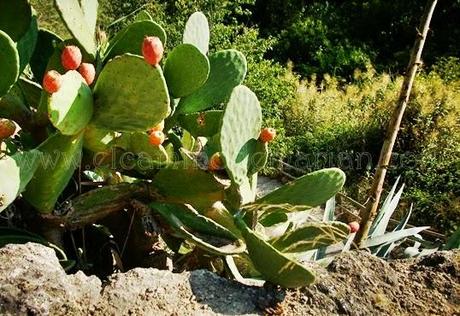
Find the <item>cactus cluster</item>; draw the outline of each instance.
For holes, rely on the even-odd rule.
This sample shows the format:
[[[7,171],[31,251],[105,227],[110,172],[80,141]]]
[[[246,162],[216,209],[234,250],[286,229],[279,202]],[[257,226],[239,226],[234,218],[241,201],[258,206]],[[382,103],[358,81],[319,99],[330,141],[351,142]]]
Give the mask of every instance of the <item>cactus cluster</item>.
[[[309,211],[330,199],[342,188],[346,176],[338,168],[326,169],[311,173],[261,198],[256,196],[257,174],[267,162],[268,144],[277,133],[271,128],[262,129],[262,111],[256,95],[243,82],[248,68],[243,53],[231,49],[209,53],[209,30],[207,18],[200,12],[193,14],[186,24],[182,43],[173,49],[167,46],[165,30],[146,12],[142,11],[132,24],[125,27],[106,44],[98,45],[95,37],[97,0],[55,0],[55,6],[74,39],[64,41],[47,30],[38,29],[33,10],[27,0],[21,0],[19,4],[0,0],[0,117],[15,120],[23,129],[15,139],[7,138],[0,163],[0,211],[5,210],[21,194],[21,205],[46,223],[45,227],[60,234],[118,216],[134,201],[146,206],[138,215],[152,224],[154,235],[158,235],[176,252],[198,249],[213,256],[220,256],[240,267],[246,264],[255,268],[251,275],[288,287],[306,286],[315,280],[313,273],[297,259],[305,252],[339,242],[349,235],[349,226],[339,222],[313,223],[307,219]],[[81,188],[81,176],[96,183],[91,189]],[[28,71],[22,72],[29,63]]]

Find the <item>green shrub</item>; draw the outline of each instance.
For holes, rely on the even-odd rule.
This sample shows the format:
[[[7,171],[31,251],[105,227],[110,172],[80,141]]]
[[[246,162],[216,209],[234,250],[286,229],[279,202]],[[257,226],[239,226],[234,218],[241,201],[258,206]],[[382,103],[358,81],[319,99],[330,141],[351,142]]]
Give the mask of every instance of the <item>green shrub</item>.
[[[338,80],[327,76],[318,90],[315,77],[309,81],[304,81],[298,85],[296,102],[287,108],[285,125],[291,150],[283,159],[300,168],[307,170],[329,166],[340,166],[347,174],[349,181],[347,187],[349,193],[359,200],[364,201],[370,181],[369,173],[377,163],[387,123],[402,84],[402,78],[398,77],[392,80],[389,75],[377,75],[371,71],[355,73],[355,83],[345,86]],[[415,202],[414,212],[418,215],[413,217],[417,224],[428,224],[443,231],[452,231],[460,221],[459,187],[460,141],[459,125],[460,109],[459,81],[452,81],[447,85],[436,73],[417,77],[412,96],[402,123],[401,130],[396,144],[387,182],[391,183],[400,173],[407,186],[405,202]]]

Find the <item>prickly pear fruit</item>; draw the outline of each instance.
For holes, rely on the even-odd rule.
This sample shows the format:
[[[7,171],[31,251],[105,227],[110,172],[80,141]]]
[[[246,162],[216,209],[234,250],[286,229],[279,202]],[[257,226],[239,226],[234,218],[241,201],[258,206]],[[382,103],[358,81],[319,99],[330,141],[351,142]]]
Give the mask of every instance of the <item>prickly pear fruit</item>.
[[[51,94],[57,92],[61,88],[62,82],[62,78],[60,74],[56,71],[54,70],[50,70],[44,76],[42,85],[44,90],[49,93]]]
[[[82,55],[80,49],[76,46],[66,46],[63,50],[61,54],[61,62],[64,69],[69,70],[77,70],[80,65],[82,61]]]
[[[223,168],[223,164],[222,159],[220,153],[214,153],[211,157],[208,163],[208,170],[213,171],[217,171]]]
[[[92,84],[95,78],[96,73],[94,65],[89,63],[82,63],[78,69],[78,71],[82,76],[85,80],[88,86]]]
[[[16,126],[14,122],[8,119],[0,119],[0,140],[6,139],[10,137],[14,134],[16,130]]]
[[[158,124],[155,126],[149,129],[149,134],[150,134],[156,131],[163,131],[164,127],[164,120],[162,121]]]
[[[259,138],[263,143],[266,143],[272,141],[276,136],[276,130],[273,128],[263,128],[261,131]]]
[[[348,225],[350,229],[351,234],[352,233],[356,233],[360,228],[360,224],[356,221],[352,221],[354,222],[350,222]]]
[[[164,50],[163,45],[161,41],[158,37],[154,36],[149,36],[151,37],[145,37],[142,47],[142,51],[144,58],[150,65],[154,65],[154,66],[158,65],[160,61],[162,58]]]
[[[165,140],[165,136],[163,132],[161,131],[155,131],[150,134],[149,139],[150,144],[157,146],[161,145],[164,141]]]

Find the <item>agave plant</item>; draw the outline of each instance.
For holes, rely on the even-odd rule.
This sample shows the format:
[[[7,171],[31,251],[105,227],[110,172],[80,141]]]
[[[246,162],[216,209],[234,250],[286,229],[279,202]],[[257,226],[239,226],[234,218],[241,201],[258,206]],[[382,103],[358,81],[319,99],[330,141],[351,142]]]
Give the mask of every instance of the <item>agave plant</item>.
[[[397,208],[404,189],[404,183],[398,188],[400,178],[399,176],[385,199],[369,232],[369,236],[359,247],[363,249],[367,249],[373,254],[379,257],[386,258],[398,245],[407,244],[409,239],[413,242],[413,246],[408,246],[404,251],[405,257],[413,257],[426,255],[438,250],[438,247],[429,242],[425,241],[419,233],[429,228],[428,226],[407,228],[406,227],[413,210],[413,204],[400,220],[393,230],[388,231],[388,227],[390,220]],[[327,203],[325,214],[324,221],[329,221],[334,220],[335,199],[331,198]],[[351,233],[350,235],[340,248],[342,252],[350,250],[353,244],[355,233]],[[315,255],[317,260],[324,259],[327,249],[320,249]],[[420,246],[425,246],[424,250]]]

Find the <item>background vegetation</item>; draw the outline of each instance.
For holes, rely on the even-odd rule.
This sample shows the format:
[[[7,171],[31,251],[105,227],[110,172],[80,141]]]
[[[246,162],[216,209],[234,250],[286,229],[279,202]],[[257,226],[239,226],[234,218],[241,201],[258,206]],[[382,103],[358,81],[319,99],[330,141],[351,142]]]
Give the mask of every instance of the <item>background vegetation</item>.
[[[170,48],[179,42],[187,16],[197,10],[204,11],[210,20],[212,31],[212,50],[234,47],[244,52],[248,59],[249,71],[246,83],[258,95],[264,111],[265,123],[278,129],[279,136],[272,150],[272,164],[265,172],[274,175],[277,171],[277,159],[284,160],[308,171],[327,166],[340,166],[348,175],[348,193],[360,201],[364,201],[372,172],[378,158],[387,121],[401,84],[401,75],[404,71],[425,0],[396,1],[373,0],[369,1],[243,0],[228,1],[206,0],[138,0],[118,1],[100,0],[100,28],[109,35],[134,18],[133,12],[141,8],[147,9],[166,30]],[[460,29],[457,20],[460,15],[460,0],[439,2],[425,51],[423,72],[418,77],[398,141],[388,183],[392,183],[399,174],[407,184],[405,203],[415,202],[414,224],[427,224],[447,233],[453,231],[460,223],[460,79]],[[41,26],[54,30],[63,37],[67,35],[49,0],[31,0],[37,10]]]

